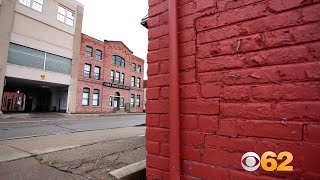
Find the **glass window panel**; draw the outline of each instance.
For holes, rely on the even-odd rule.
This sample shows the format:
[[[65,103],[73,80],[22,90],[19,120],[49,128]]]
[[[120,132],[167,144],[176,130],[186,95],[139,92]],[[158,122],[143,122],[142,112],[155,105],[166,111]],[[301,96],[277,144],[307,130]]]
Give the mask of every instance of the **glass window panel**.
[[[74,20],[72,20],[68,18],[66,18],[66,24],[70,26],[73,26]]]
[[[58,14],[57,17],[58,21],[63,22],[63,24],[65,20],[65,16],[60,14]]]
[[[70,11],[67,11],[67,18],[72,19],[70,20],[74,20],[74,13]]]
[[[88,99],[83,99],[82,101],[82,105],[88,105]]]
[[[31,0],[19,0],[20,3],[26,6],[30,7],[31,3]]]
[[[58,8],[58,13],[64,16],[65,16],[66,12],[66,9],[60,6]]]

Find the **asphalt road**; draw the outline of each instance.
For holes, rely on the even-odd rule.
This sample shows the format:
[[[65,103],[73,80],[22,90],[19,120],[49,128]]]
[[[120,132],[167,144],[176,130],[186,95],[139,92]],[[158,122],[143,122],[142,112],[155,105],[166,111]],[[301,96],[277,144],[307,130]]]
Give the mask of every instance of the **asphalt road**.
[[[35,118],[15,119],[8,119],[4,121],[0,121],[0,141],[2,140],[24,138],[28,137],[49,135],[56,134],[61,134],[72,133],[76,132],[97,130],[108,129],[112,129],[126,127],[131,127],[143,124],[145,123],[145,115],[120,115],[116,116],[61,116],[49,118],[47,117],[42,118],[40,117]]]

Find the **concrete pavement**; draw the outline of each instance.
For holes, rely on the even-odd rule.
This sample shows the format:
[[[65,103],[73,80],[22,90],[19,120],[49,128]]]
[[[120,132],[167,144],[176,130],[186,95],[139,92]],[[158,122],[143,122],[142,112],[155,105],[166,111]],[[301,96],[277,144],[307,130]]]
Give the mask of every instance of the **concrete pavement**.
[[[137,136],[141,136],[145,135],[145,127],[129,127],[127,128],[122,128],[106,130],[102,130],[81,132],[76,133],[64,134],[36,137],[25,139],[18,139],[12,140],[0,141],[0,162],[5,161],[17,159],[34,155],[37,155],[66,149],[73,148],[96,143],[128,138]]]
[[[123,114],[115,115],[104,116],[94,115],[63,115],[59,114],[58,117],[54,117],[48,115],[41,118],[25,118],[21,119],[17,118],[11,119],[4,119],[0,120],[0,140],[12,139],[39,136],[49,135],[56,134],[64,134],[76,132],[109,129],[128,127],[139,125],[145,123],[145,114],[133,114],[121,115]]]
[[[145,147],[145,127],[140,125],[145,123],[145,115],[105,116],[90,116],[83,115],[79,116],[48,118],[38,118],[6,119],[0,120],[0,179],[21,179],[25,180],[42,179],[109,179],[109,172],[145,159],[146,152]]]

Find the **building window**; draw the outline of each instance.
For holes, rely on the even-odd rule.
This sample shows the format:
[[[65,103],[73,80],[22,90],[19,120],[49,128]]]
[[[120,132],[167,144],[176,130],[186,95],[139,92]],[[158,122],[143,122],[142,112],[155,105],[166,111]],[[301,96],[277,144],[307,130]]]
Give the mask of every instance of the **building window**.
[[[136,106],[139,107],[140,107],[140,95],[137,95],[136,102]]]
[[[84,67],[84,78],[89,79],[91,76],[91,65],[89,64],[85,64]]]
[[[130,103],[131,107],[134,107],[136,105],[134,103],[135,99],[135,95],[133,94],[131,94],[131,98]]]
[[[86,46],[86,56],[88,57],[92,57],[93,52],[93,48],[89,46]]]
[[[120,83],[120,72],[116,72],[116,74],[115,83],[118,84]]]
[[[74,22],[74,13],[75,15],[74,11],[70,10],[66,8],[61,5],[59,5],[58,9],[57,20],[70,26],[73,26]]]
[[[88,88],[83,88],[83,92],[82,103],[83,106],[89,106],[89,99],[90,89]]]
[[[92,105],[95,106],[99,106],[99,102],[100,90],[96,89],[94,89],[93,94],[93,98]]]
[[[125,74],[123,72],[121,75],[121,84],[125,85],[124,84],[125,78]]]
[[[138,72],[141,73],[142,71],[141,65],[138,65]]]
[[[121,107],[124,107],[124,97],[121,97]]]
[[[109,106],[112,107],[113,105],[113,97],[111,96],[109,96]]]
[[[32,10],[33,9],[39,12],[42,12],[43,4],[43,0],[33,0],[32,6]]]
[[[111,70],[110,77],[110,82],[113,83],[114,83],[114,70]]]
[[[43,0],[19,0],[20,4],[21,4],[28,7],[33,7],[31,8],[39,12],[42,12],[43,4]],[[32,6],[31,4],[32,1]]]
[[[96,59],[98,60],[102,60],[102,51],[100,50],[96,50]]]
[[[134,63],[132,63],[132,71],[136,71],[136,64]]]
[[[131,78],[131,86],[134,87],[135,87],[135,77],[133,75]]]
[[[96,80],[100,80],[100,77],[101,67],[96,66],[94,70],[94,76]]]
[[[115,55],[113,55],[112,58],[112,63],[122,67],[125,67],[125,61],[122,57]]]
[[[141,86],[141,79],[139,78],[137,78],[137,88],[140,88]]]
[[[25,6],[30,7],[31,5],[31,0],[19,0],[20,3]]]

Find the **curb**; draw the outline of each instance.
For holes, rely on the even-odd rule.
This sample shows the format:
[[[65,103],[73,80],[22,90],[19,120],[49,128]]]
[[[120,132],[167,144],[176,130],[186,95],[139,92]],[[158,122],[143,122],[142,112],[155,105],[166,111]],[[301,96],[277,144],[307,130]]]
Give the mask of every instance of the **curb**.
[[[146,167],[146,160],[142,160],[142,161],[132,164],[129,165],[112,171],[109,174],[111,178],[111,180],[124,180],[130,178],[127,176],[133,175],[145,169]]]

